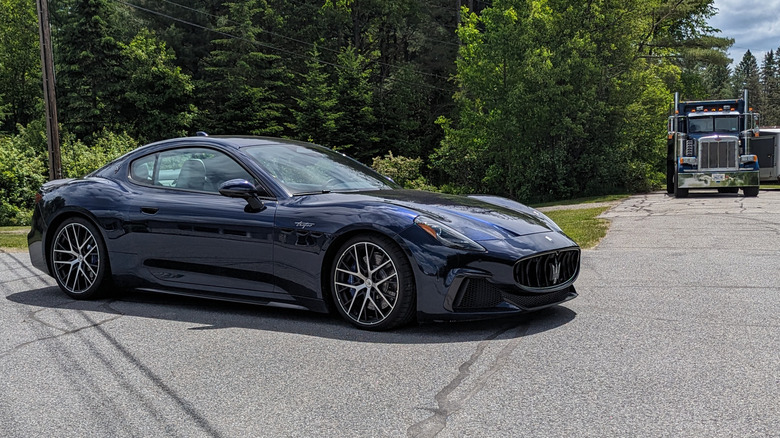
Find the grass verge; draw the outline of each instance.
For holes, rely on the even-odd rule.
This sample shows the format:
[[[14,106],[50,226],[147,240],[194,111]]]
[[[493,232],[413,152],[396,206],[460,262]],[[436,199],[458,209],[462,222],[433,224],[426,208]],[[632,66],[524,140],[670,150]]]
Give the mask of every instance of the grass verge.
[[[29,231],[29,227],[0,227],[0,249],[22,250],[27,248],[27,232]]]
[[[594,248],[606,234],[609,227],[609,220],[598,218],[599,215],[611,207],[599,207],[582,209],[549,211],[544,213],[559,225],[567,235],[584,249]]]
[[[535,208],[544,207],[565,205],[584,204],[593,203],[608,202],[626,199],[631,195],[628,194],[618,194],[614,195],[609,195],[593,197],[570,199],[571,200],[556,201],[545,203],[529,205]]]

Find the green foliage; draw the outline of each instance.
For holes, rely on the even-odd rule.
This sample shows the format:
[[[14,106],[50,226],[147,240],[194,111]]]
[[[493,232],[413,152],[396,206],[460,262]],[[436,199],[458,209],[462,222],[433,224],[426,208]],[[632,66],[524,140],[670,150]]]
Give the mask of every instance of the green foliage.
[[[203,78],[199,83],[204,95],[202,111],[199,126],[211,133],[230,134],[281,135],[284,129],[284,105],[279,103],[289,76],[277,55],[261,51],[261,45],[254,43],[263,30],[256,22],[274,15],[264,0],[244,0],[224,3],[229,11],[218,20],[219,37],[212,41],[213,49],[204,61]]]
[[[64,178],[77,178],[82,177],[106,164],[112,160],[126,153],[139,146],[138,142],[125,133],[119,134],[105,130],[94,137],[94,144],[89,146],[71,136],[63,140],[61,148],[61,155]]]
[[[41,89],[41,73],[37,18],[35,3],[29,0],[0,0],[0,131],[13,132],[18,124],[25,125],[38,117],[37,106],[42,96]]]
[[[122,45],[123,89],[121,100],[123,127],[132,132],[143,142],[162,139],[184,135],[192,124],[196,111],[193,101],[193,85],[190,77],[182,73],[181,68],[174,65],[175,55],[148,30],[141,30],[128,45]]]
[[[360,161],[367,162],[373,157],[382,152],[378,143],[379,139],[375,127],[376,119],[373,108],[373,92],[369,79],[372,73],[369,63],[369,59],[358,53],[354,47],[348,47],[341,52],[338,58],[340,67],[337,71],[336,93],[341,114],[335,123],[337,127],[333,135],[333,147],[343,150]]]
[[[319,58],[319,53],[315,47],[310,53],[312,59],[306,62],[307,72],[302,78],[301,85],[297,86],[301,97],[295,98],[297,105],[292,111],[295,121],[293,128],[296,137],[301,140],[314,142],[329,146],[333,145],[333,135],[337,128],[336,122],[341,117],[341,113],[336,109],[338,101],[333,87],[329,85],[329,79]]]
[[[55,11],[62,22],[62,27],[55,34],[55,63],[58,67],[57,76],[57,92],[59,120],[69,131],[74,133],[80,138],[86,138],[103,129],[114,129],[119,128],[121,109],[118,97],[123,91],[121,64],[122,60],[119,23],[117,19],[117,3],[107,0],[62,0],[60,11]]]
[[[24,142],[23,136],[19,135],[0,137],[0,225],[24,225],[29,223],[31,209],[34,205],[35,195],[38,189],[45,181],[46,168],[40,154],[35,151],[33,147]]]
[[[421,172],[422,158],[410,158],[402,156],[395,156],[390,152],[383,157],[374,157],[372,167],[378,172],[390,178],[397,183],[407,188],[433,191],[437,190],[435,186],[431,185],[423,176]]]

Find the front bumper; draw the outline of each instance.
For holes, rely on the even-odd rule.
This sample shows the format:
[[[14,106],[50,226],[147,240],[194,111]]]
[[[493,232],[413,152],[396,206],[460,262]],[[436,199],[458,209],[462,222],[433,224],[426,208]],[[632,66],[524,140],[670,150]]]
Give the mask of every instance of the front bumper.
[[[682,188],[714,188],[759,186],[759,170],[748,170],[746,171],[725,171],[721,172],[717,171],[679,172],[677,187]]]

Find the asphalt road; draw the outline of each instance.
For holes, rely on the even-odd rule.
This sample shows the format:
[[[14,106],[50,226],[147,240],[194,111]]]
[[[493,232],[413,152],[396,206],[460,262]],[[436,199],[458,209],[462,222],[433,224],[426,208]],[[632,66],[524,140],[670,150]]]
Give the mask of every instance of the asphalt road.
[[[613,222],[608,236],[596,249],[584,251],[578,287],[580,297],[562,306],[523,317],[482,322],[426,324],[383,334],[359,331],[334,317],[305,312],[228,304],[146,294],[127,294],[96,302],[74,302],[56,289],[53,280],[30,267],[26,253],[0,253],[0,437],[248,436],[355,437],[394,436],[425,437],[493,436],[500,437],[780,437],[780,192],[762,191],[758,198],[701,193],[683,201],[658,194],[629,198],[605,214]]]

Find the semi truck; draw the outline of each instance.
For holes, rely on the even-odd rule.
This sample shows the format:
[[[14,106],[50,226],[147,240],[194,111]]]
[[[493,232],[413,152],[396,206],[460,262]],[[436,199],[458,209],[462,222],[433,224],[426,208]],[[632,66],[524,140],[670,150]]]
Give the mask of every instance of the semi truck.
[[[687,197],[690,189],[715,189],[722,193],[737,193],[741,188],[745,197],[756,197],[759,191],[759,168],[758,157],[751,152],[751,141],[758,136],[758,116],[748,104],[748,94],[746,90],[741,99],[727,100],[692,101],[680,101],[679,93],[675,93],[673,112],[668,121],[667,152],[667,192],[679,198]]]

